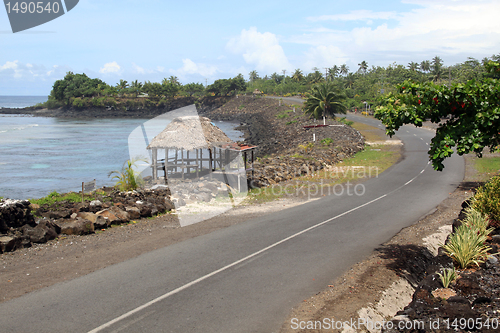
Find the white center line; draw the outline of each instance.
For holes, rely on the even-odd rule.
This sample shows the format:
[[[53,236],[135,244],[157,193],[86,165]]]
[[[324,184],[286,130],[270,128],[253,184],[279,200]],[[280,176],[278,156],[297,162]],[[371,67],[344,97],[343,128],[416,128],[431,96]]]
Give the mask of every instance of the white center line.
[[[89,333],[97,333],[111,326],[116,323],[129,317],[171,296],[176,294],[213,276],[229,269],[241,263],[259,255],[279,245],[321,226],[353,212],[380,200],[398,191],[412,182],[423,173],[426,168],[422,172],[403,185],[381,196],[336,216],[319,223],[281,240],[250,255],[212,272],[203,276],[184,285],[152,300],[118,317],[88,332]]]

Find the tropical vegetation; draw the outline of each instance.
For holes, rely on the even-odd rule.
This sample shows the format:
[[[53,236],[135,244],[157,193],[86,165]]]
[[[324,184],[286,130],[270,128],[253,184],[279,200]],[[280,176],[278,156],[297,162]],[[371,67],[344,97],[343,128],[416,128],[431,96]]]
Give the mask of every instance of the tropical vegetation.
[[[345,64],[333,64],[328,68],[296,69],[290,72],[284,70],[263,76],[255,70],[249,71],[247,81],[241,73],[233,78],[225,78],[217,80],[210,85],[194,82],[182,84],[177,76],[171,76],[158,82],[145,82],[121,80],[114,85],[110,85],[99,79],[93,79],[84,74],[67,73],[64,78],[55,82],[48,101],[39,107],[55,108],[63,106],[77,108],[95,107],[100,108],[118,108],[127,109],[141,107],[162,107],[175,98],[186,97],[197,99],[207,96],[222,96],[246,93],[252,94],[256,89],[264,94],[286,96],[299,95],[303,96],[317,84],[327,82],[334,84],[346,98],[342,104],[350,110],[370,109],[381,104],[379,98],[387,94],[398,92],[402,83],[408,80],[421,84],[432,82],[437,86],[463,84],[472,79],[481,82],[490,75],[485,65],[491,60],[499,62],[500,56],[494,56],[480,60],[468,58],[465,62],[446,67],[439,55],[430,60],[412,61],[406,65],[394,63],[385,66],[371,66],[365,59],[359,62],[358,67],[351,69]]]
[[[108,176],[117,181],[114,187],[118,187],[122,191],[129,191],[137,189],[143,182],[141,176],[135,171],[135,167],[137,162],[142,161],[141,159],[134,159],[130,160],[127,160],[124,164],[121,171],[117,170],[111,171]]]
[[[473,78],[464,82],[444,85],[433,82],[420,82],[409,80],[397,85],[397,90],[386,95],[381,100],[381,104],[374,115],[383,122],[389,135],[394,135],[396,130],[406,124],[413,124],[420,127],[427,120],[439,124],[435,136],[432,140],[429,155],[435,169],[441,171],[444,167],[443,161],[454,153],[454,147],[459,155],[475,152],[479,157],[487,147],[494,151],[500,143],[500,62],[490,60],[484,64],[485,71],[481,80]],[[436,68],[434,75],[434,81],[439,73]]]
[[[322,117],[330,116],[335,119],[335,114],[341,113],[346,114],[346,108],[342,103],[345,99],[345,95],[343,95],[340,88],[331,82],[324,82],[313,86],[310,93],[307,93],[307,99],[304,106],[304,112],[312,118],[319,119]]]

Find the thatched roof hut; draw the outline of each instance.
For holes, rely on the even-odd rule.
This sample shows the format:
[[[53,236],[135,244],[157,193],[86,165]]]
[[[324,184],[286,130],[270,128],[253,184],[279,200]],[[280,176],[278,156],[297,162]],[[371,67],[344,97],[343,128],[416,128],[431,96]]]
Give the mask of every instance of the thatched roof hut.
[[[213,144],[231,143],[233,141],[220,129],[211,123],[211,120],[205,117],[193,116],[184,116],[173,119],[171,123],[159,134],[152,140],[147,149],[152,150],[152,163],[153,179],[157,180],[157,171],[163,169],[165,174],[165,180],[166,182],[168,172],[177,173],[180,168],[183,179],[185,173],[189,174],[191,170],[195,170],[197,178],[199,172],[203,170],[204,163],[208,165],[208,170],[215,170],[215,164],[213,152]],[[158,150],[165,150],[165,159],[159,159],[158,157]],[[203,150],[208,150],[209,158],[204,158]],[[170,150],[174,151],[171,158],[169,154]]]
[[[196,149],[207,149],[211,147],[212,143],[229,142],[233,142],[224,132],[210,122],[212,121],[209,118],[196,116],[186,116],[182,117],[176,118],[159,134],[154,138],[148,146],[147,149],[181,149],[189,151]]]

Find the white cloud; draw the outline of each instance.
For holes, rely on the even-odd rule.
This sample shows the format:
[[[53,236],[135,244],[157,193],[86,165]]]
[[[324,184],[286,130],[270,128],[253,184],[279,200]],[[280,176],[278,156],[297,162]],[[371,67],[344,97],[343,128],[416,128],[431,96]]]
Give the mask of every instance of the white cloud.
[[[269,32],[262,33],[258,32],[256,27],[252,27],[248,30],[243,29],[239,36],[231,39],[226,45],[226,49],[236,54],[242,54],[246,63],[254,66],[256,70],[270,73],[271,72],[279,72],[284,69],[290,70],[292,67],[289,62],[282,47],[279,43],[278,38],[273,34]]]
[[[398,59],[412,59],[416,61],[428,59],[437,54],[446,60],[455,59],[459,56],[488,56],[498,53],[500,48],[500,21],[497,17],[500,10],[500,0],[402,0],[403,3],[416,5],[421,7],[404,12],[375,12],[367,10],[352,11],[344,14],[326,15],[308,18],[315,25],[304,31],[304,34],[291,37],[289,41],[298,44],[310,45],[316,48],[306,54],[309,59],[319,58],[320,47],[335,47],[343,51],[353,64],[359,61],[372,59],[372,63],[378,58],[382,65]],[[370,24],[378,24],[371,28]]]
[[[172,71],[181,76],[187,75],[198,74],[204,77],[210,77],[214,75],[218,71],[216,66],[204,64],[205,63],[196,63],[190,59],[182,59],[183,65],[180,69]]]
[[[316,47],[310,48],[305,54],[305,60],[303,65],[301,65],[306,71],[310,70],[314,67],[318,67],[321,68],[326,67],[330,68],[335,64],[339,65],[345,63],[348,59],[347,55],[342,52],[340,48],[332,45],[321,45]]]
[[[346,14],[327,15],[323,15],[316,17],[309,17],[308,20],[313,21],[364,21],[378,19],[387,20],[396,18],[397,16],[396,12],[374,12],[370,10],[356,10]]]
[[[115,60],[114,62],[108,63],[107,63],[98,71],[102,74],[119,73],[121,69],[121,68]]]
[[[143,74],[145,73],[145,69],[139,66],[134,63],[132,63],[133,69],[134,67],[134,72],[138,74]]]
[[[28,63],[24,64],[21,63],[17,60],[13,61],[6,61],[5,65],[0,65],[0,74],[2,77],[18,79],[32,80],[36,77],[46,77],[46,71],[44,65],[36,65]]]

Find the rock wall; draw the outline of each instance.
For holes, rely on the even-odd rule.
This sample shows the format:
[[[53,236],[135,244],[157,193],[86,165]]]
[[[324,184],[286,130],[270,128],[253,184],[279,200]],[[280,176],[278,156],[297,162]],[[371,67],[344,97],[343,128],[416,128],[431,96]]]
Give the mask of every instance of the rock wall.
[[[76,203],[64,201],[51,205],[46,204],[41,206],[33,204],[26,200],[12,200],[8,199],[0,201],[0,253],[8,252],[24,247],[29,247],[36,243],[44,243],[56,238],[61,234],[72,235],[81,235],[93,233],[97,230],[101,230],[115,224],[127,223],[132,220],[144,217],[149,217],[172,210],[176,207],[170,200],[170,193],[169,189],[146,190],[122,192],[109,188],[105,188],[99,200],[94,200],[90,202]]]
[[[26,225],[35,226],[35,220],[31,213],[30,202],[26,200],[18,200],[2,199],[0,202],[0,233],[6,233],[10,230],[24,226],[22,225]]]

